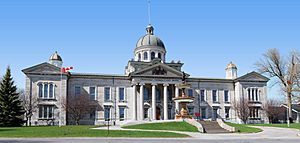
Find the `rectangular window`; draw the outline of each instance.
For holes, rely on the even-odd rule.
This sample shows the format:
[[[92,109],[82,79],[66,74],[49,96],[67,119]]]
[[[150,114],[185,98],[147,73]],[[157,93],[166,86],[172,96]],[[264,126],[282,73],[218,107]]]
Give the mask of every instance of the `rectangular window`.
[[[48,118],[53,118],[53,106],[48,106]]]
[[[54,117],[54,106],[51,106],[48,105],[44,106],[39,106],[39,118],[44,119],[53,119]]]
[[[120,121],[124,121],[125,115],[125,107],[119,107],[119,117]]]
[[[110,100],[110,87],[105,87],[104,92],[105,95],[104,96],[105,99],[103,100],[108,101]]]
[[[189,97],[193,97],[193,89],[188,89],[188,95]]]
[[[122,86],[120,89],[119,87],[119,101],[124,101],[125,99],[125,90]]]
[[[110,107],[107,107],[107,105],[104,109],[104,115],[105,121],[108,121],[110,118]]]
[[[218,102],[217,91],[218,90],[212,90],[212,94],[213,102]]]
[[[205,101],[205,90],[200,90],[200,95],[201,101]]]
[[[75,96],[80,96],[81,94],[81,87],[79,86],[75,86]]]
[[[90,87],[89,90],[90,100],[96,100],[96,88],[94,87]]]
[[[229,114],[230,116],[229,111],[230,113],[230,108],[225,108],[225,118],[228,119],[229,119]]]
[[[48,84],[44,84],[44,98],[48,98]]]
[[[43,118],[43,106],[39,106],[39,118]]]
[[[49,112],[48,107],[49,106],[44,106],[43,114],[43,118],[45,118],[45,120],[48,116],[48,110]]]
[[[224,102],[229,102],[229,92],[230,91],[226,90],[224,92]]]

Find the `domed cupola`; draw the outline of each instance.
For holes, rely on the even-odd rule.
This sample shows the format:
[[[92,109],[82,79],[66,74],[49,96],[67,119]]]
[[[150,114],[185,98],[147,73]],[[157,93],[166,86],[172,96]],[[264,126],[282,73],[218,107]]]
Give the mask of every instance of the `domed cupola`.
[[[136,47],[134,51],[135,58],[133,59],[136,61],[150,62],[152,60],[156,58],[160,59],[164,62],[165,60],[166,50],[163,42],[158,37],[154,35],[154,29],[152,25],[148,25],[146,28],[146,35],[142,36],[138,41],[136,45]]]
[[[49,63],[58,67],[62,67],[63,62],[61,57],[57,52],[56,50],[55,53],[51,55],[49,59]]]

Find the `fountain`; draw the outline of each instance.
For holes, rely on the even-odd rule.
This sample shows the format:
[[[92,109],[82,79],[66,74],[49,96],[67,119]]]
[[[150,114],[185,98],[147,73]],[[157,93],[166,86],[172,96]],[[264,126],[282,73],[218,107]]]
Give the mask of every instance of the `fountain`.
[[[188,118],[191,119],[192,117],[192,116],[188,114],[187,108],[187,104],[193,102],[195,98],[187,96],[185,93],[185,89],[187,89],[191,87],[191,85],[186,83],[186,75],[183,71],[182,82],[182,83],[178,85],[178,88],[182,90],[182,95],[178,97],[173,98],[173,101],[179,103],[179,107],[181,107],[181,108],[180,112],[176,111],[175,119],[184,119]]]

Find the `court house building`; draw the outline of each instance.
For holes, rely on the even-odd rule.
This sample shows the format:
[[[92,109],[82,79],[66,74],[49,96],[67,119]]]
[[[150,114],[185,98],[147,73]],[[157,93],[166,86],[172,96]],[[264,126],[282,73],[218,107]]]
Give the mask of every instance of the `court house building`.
[[[63,61],[61,56],[56,52],[52,55],[48,61],[22,70],[26,77],[26,96],[30,96],[31,99],[37,101],[37,108],[34,112],[31,121],[31,125],[59,125],[74,124],[71,113],[63,107],[66,103],[75,102],[73,97],[86,96],[98,106],[90,109],[89,112],[84,114],[80,120],[80,124],[102,124],[109,120],[114,123],[121,124],[132,121],[174,120],[176,114],[181,107],[171,99],[180,96],[183,92],[177,87],[182,81],[183,72],[182,69],[183,63],[174,61],[168,62],[166,59],[167,50],[162,40],[154,35],[154,27],[149,24],[146,28],[146,34],[139,39],[134,50],[134,57],[128,62],[123,75],[80,73],[73,72],[61,73]],[[267,83],[269,79],[262,75],[254,71],[240,76],[237,73],[237,66],[231,62],[226,66],[224,65],[226,77],[222,78],[196,78],[186,72],[187,77],[186,82],[192,86],[185,91],[186,95],[194,97],[194,102],[187,105],[189,114],[195,118],[203,120],[214,120],[220,118],[226,121],[235,122],[240,122],[236,112],[232,104],[242,99],[247,99],[251,104],[249,121],[254,123],[267,122],[267,119],[262,109],[262,105],[267,101]]]

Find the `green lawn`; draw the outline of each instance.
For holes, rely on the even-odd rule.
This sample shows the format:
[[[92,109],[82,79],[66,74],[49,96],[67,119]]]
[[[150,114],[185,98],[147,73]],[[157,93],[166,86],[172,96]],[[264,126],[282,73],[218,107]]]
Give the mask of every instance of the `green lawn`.
[[[55,126],[39,126],[37,127],[18,127],[4,128],[0,128],[0,137],[108,137],[106,136],[113,137],[189,137],[187,136],[189,135],[166,132],[156,132],[138,131],[134,131],[114,130],[110,130],[110,132],[108,136],[107,130],[100,130],[90,129],[96,127],[94,126],[65,126],[61,127]]]
[[[258,128],[253,127],[249,127],[249,125],[241,124],[227,123],[225,124],[229,124],[227,125],[231,126],[236,128],[236,132],[245,133],[254,133],[261,132],[262,130]]]
[[[291,126],[289,127],[286,125],[288,124],[254,124],[254,126],[261,126],[274,127],[287,128],[299,129],[300,131],[300,123],[293,123],[289,125]]]
[[[166,122],[162,123],[150,123],[134,125],[126,126],[122,128],[133,129],[137,129],[154,130],[163,130],[178,131],[195,132],[199,132],[197,128],[196,127],[189,124],[185,122]]]

